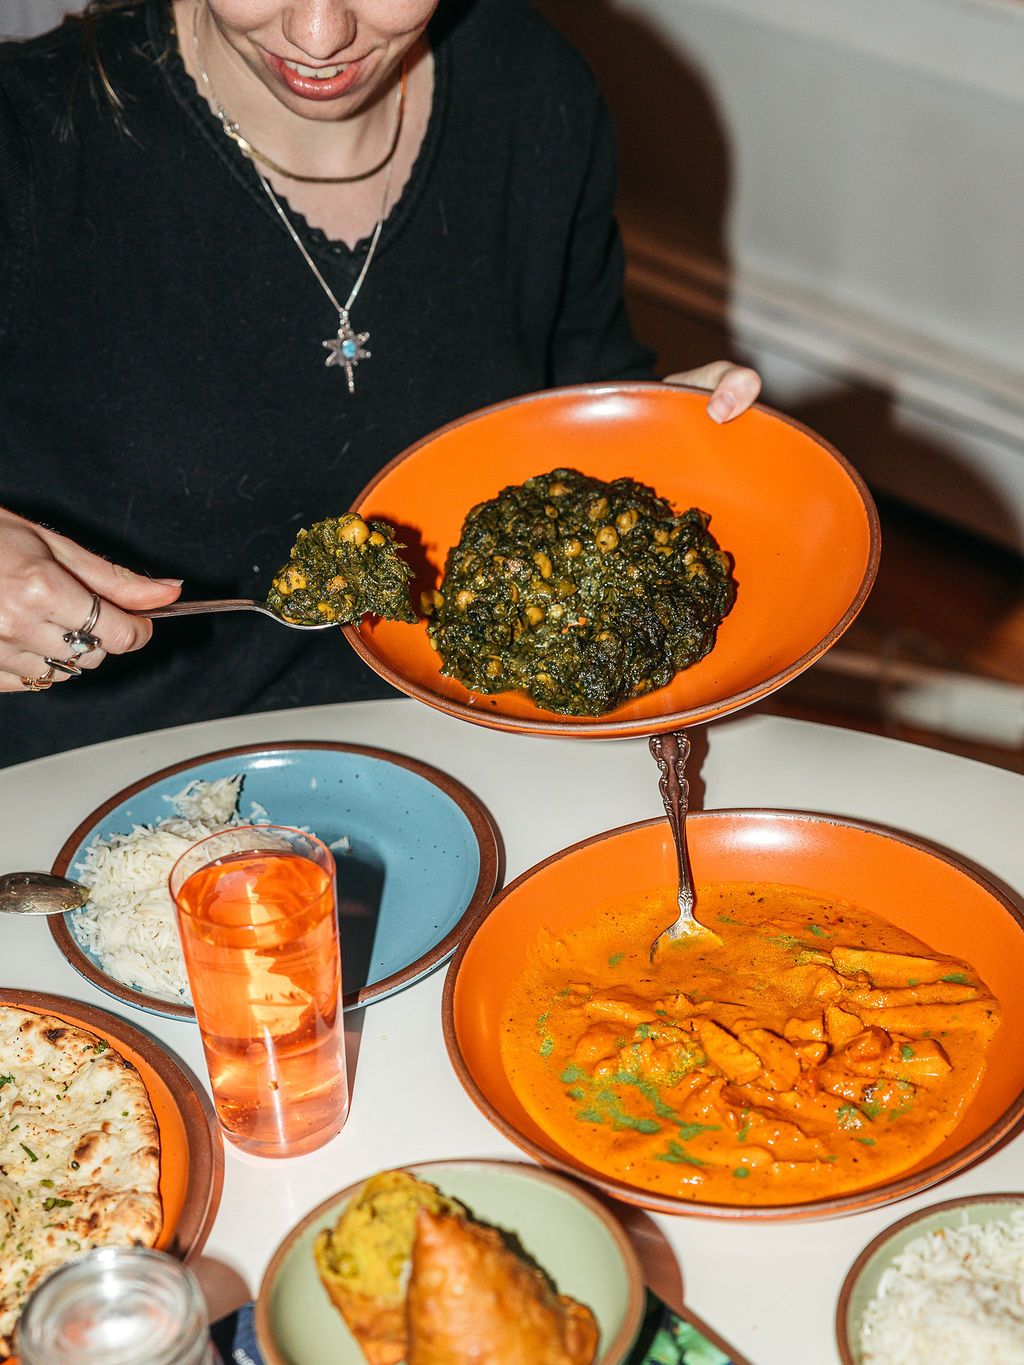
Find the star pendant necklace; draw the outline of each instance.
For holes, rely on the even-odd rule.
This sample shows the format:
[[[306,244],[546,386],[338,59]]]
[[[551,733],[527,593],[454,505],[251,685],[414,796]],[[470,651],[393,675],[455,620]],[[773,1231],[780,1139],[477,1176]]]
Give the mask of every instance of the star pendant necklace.
[[[298,235],[267,178],[255,163],[265,159],[251,147],[216,96],[202,56],[199,37],[199,23],[203,0],[195,0],[193,30],[194,49],[197,67],[211,100],[214,111],[226,133],[252,163],[261,184],[284,227],[337,313],[339,320],[337,335],[321,343],[328,352],[325,362],[326,367],[336,366],[344,370],[349,394],[355,393],[354,369],[361,361],[371,358],[372,352],[366,347],[369,332],[356,332],[350,321],[350,311],[361,289],[373,259],[386,218],[395,152],[399,138],[405,100],[407,72],[404,60],[396,99],[379,215],[361,269],[344,303],[340,303]],[[341,181],[365,178],[365,176],[338,177]],[[365,175],[373,174],[381,168],[379,164]]]
[[[340,303],[293,227],[266,177],[257,171],[261,183],[289,235],[338,314],[339,324],[336,336],[323,341],[322,345],[328,352],[325,362],[326,367],[338,366],[344,369],[349,393],[355,392],[354,370],[360,361],[371,358],[372,352],[365,346],[369,338],[369,332],[356,332],[351,323],[349,313],[366,277],[380,237],[386,215],[393,161],[389,161],[386,171],[380,213],[362,267],[344,304]]]

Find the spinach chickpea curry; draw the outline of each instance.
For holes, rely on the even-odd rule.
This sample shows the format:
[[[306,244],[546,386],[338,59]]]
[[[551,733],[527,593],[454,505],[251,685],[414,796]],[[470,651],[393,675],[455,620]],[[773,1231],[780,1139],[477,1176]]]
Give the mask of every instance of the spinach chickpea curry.
[[[458,544],[449,553],[441,589],[423,596],[430,640],[442,659],[442,671],[480,694],[519,690],[547,710],[577,715],[602,715],[631,698],[667,684],[675,673],[702,659],[713,647],[718,626],[733,605],[734,590],[729,561],[708,531],[709,516],[695,507],[679,515],[651,489],[627,477],[604,482],[567,469],[558,469],[506,489],[468,512]]]
[[[275,576],[265,604],[285,620],[305,625],[350,624],[368,614],[414,623],[408,585],[413,573],[397,552],[406,547],[396,541],[394,528],[382,521],[368,521],[352,513],[338,518],[329,518],[299,532],[288,561]]]
[[[561,1146],[592,1168],[641,1188],[700,1202],[749,1205],[802,1203],[872,1186],[914,1167],[956,1127],[984,1075],[987,1053],[1001,1018],[998,1003],[968,964],[936,954],[912,936],[868,912],[784,886],[724,883],[700,888],[701,920],[715,929],[719,945],[696,939],[666,946],[649,962],[647,946],[675,910],[671,888],[637,906],[610,905],[592,924],[558,937],[543,935],[507,1005],[502,1046],[505,1068],[527,1112]]]

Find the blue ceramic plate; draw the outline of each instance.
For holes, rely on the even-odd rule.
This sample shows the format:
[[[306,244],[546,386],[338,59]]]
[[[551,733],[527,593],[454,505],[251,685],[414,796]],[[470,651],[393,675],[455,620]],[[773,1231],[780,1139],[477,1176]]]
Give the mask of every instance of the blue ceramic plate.
[[[353,1008],[386,997],[426,975],[451,955],[465,926],[497,888],[501,858],[496,834],[485,809],[467,789],[443,772],[408,757],[366,747],[325,742],[300,742],[287,745],[252,745],[209,754],[163,769],[120,791],[89,815],[68,838],[52,867],[55,874],[75,876],[86,848],[96,837],[129,832],[134,824],[153,824],[174,814],[170,799],[192,782],[243,774],[239,811],[242,817],[309,829],[328,845],[347,837],[348,851],[336,850],[345,1004]],[[140,991],[109,976],[75,936],[73,913],[49,919],[52,935],[71,965],[100,989],[131,1005],[168,1017],[194,1017],[190,1004]]]

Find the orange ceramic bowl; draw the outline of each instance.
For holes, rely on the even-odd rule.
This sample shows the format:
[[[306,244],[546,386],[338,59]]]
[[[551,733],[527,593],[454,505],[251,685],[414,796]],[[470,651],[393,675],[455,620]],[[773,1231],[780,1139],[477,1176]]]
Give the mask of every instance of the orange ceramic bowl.
[[[450,1059],[469,1096],[500,1131],[538,1161],[587,1180],[610,1195],[660,1212],[746,1220],[773,1220],[835,1216],[883,1205],[931,1186],[980,1157],[1024,1115],[1024,1052],[1018,1043],[1024,1031],[1024,906],[957,857],[894,830],[830,816],[791,811],[735,810],[693,814],[687,818],[687,838],[699,904],[701,882],[740,881],[784,884],[852,903],[910,932],[937,951],[971,962],[1005,1010],[982,1084],[958,1127],[935,1152],[905,1174],[863,1190],[797,1204],[761,1206],[701,1203],[644,1190],[598,1172],[555,1142],[525,1111],[504,1069],[500,1047],[505,1001],[543,927],[557,935],[593,920],[605,905],[674,884],[676,861],[666,820],[655,819],[607,832],[555,854],[511,883],[474,921],[449,967],[443,1002],[444,1032]]]
[[[529,395],[470,414],[420,441],[388,464],[360,495],[354,507],[363,515],[387,519],[398,527],[417,573],[413,592],[439,584],[448,550],[458,541],[467,511],[506,487],[560,466],[606,480],[627,475],[651,486],[680,512],[694,505],[709,513],[716,541],[733,557],[738,598],[709,655],[668,684],[599,718],[563,716],[540,708],[522,694],[475,695],[444,675],[423,626],[376,620],[346,629],[347,638],[366,663],[401,691],[466,720],[512,731],[580,737],[630,737],[705,721],[759,700],[804,670],[833,645],[857,615],[875,579],[880,545],[877,514],[863,481],[834,449],[805,427],[762,406],[721,427],[706,417],[707,393],[653,383],[572,387]]]

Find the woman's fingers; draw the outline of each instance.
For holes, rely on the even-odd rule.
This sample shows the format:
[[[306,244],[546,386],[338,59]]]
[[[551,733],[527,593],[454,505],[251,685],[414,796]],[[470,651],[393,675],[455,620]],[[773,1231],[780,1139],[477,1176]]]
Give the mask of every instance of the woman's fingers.
[[[666,377],[665,382],[687,384],[712,390],[712,395],[707,408],[708,415],[717,422],[722,423],[728,421],[744,412],[756,401],[761,389],[761,378],[755,370],[734,364],[726,360],[718,360],[689,371],[676,373]]]
[[[131,609],[144,609],[172,601],[179,594],[180,582],[149,579],[102,559],[60,535],[0,509],[0,674],[0,688],[10,689],[10,680],[45,675],[47,656],[62,661],[71,657],[83,667],[96,668],[106,653],[122,654],[142,647],[153,634],[149,619],[131,614]],[[64,636],[83,629],[90,622],[89,631],[101,644],[81,657],[72,655],[72,644]],[[93,605],[98,599],[99,611],[94,618]]]
[[[7,671],[0,670],[0,693],[22,693],[46,690],[52,685],[55,679],[49,679],[47,666],[43,665],[38,668],[30,671],[24,675],[13,674]]]
[[[179,595],[182,580],[152,579],[91,553],[67,538],[42,528],[40,532],[54,559],[85,586],[113,607],[136,611],[168,604]],[[147,632],[141,643],[150,637]],[[135,648],[139,645],[130,645],[125,648]],[[122,649],[112,652],[127,652]]]

